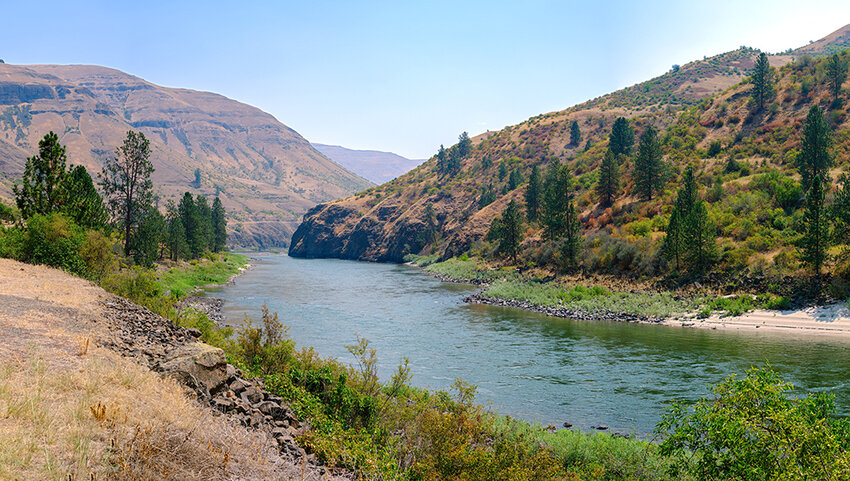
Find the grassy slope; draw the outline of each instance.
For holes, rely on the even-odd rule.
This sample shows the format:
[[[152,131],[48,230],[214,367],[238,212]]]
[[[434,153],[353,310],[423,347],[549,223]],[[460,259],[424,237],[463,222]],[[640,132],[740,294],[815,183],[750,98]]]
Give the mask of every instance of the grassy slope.
[[[688,165],[694,166],[711,217],[718,229],[719,257],[717,273],[785,275],[798,276],[802,273],[795,246],[803,210],[802,196],[782,196],[796,186],[797,175],[793,160],[799,148],[801,125],[810,106],[819,105],[825,109],[835,132],[833,179],[850,168],[850,123],[843,107],[830,108],[831,99],[823,80],[823,60],[790,63],[777,71],[777,92],[764,113],[752,115],[748,106],[750,85],[739,84],[682,111],[658,108],[631,117],[638,134],[649,124],[660,128],[669,179],[661,195],[651,202],[641,202],[632,195],[632,160],[621,165],[622,190],[613,207],[600,209],[594,192],[597,170],[607,146],[607,136],[614,118],[625,111],[618,107],[547,114],[515,126],[479,137],[471,157],[465,159],[461,172],[450,179],[436,174],[434,159],[398,179],[341,202],[360,206],[361,212],[377,211],[384,205],[400,204],[410,212],[425,204],[434,205],[443,238],[432,248],[444,258],[471,249],[470,254],[488,255],[490,247],[482,240],[491,222],[513,198],[523,203],[524,186],[503,194],[508,178],[499,176],[499,164],[520,172],[526,180],[534,164],[544,168],[551,160],[567,164],[575,177],[575,195],[586,240],[582,263],[586,270],[630,277],[653,276],[663,273],[655,261],[682,170]],[[553,254],[541,240],[540,229],[533,224],[527,231],[521,257],[523,265],[543,265],[552,262]],[[586,150],[566,144],[572,119],[577,119],[591,146]],[[494,203],[479,209],[477,202],[483,187],[492,184],[500,195]],[[713,142],[719,142],[720,152],[708,152]],[[803,84],[813,81],[813,87],[806,93]]]
[[[175,294],[179,296],[190,293],[203,287],[209,285],[225,283],[235,275],[239,274],[248,264],[248,258],[244,255],[232,253],[222,253],[220,257],[213,260],[203,259],[182,262],[179,266],[168,268],[158,275],[158,281],[164,291]]]

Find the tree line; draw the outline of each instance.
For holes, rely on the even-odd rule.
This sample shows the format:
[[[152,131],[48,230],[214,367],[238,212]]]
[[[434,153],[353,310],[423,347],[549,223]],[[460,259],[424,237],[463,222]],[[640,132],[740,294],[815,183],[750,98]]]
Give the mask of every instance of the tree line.
[[[226,249],[226,211],[218,196],[210,204],[206,197],[186,192],[177,206],[169,200],[164,216],[160,211],[151,175],[154,171],[150,158],[150,143],[143,133],[130,131],[113,156],[107,159],[99,176],[100,194],[87,170],[81,165],[67,165],[67,154],[57,135],[51,131],[40,141],[37,155],[27,158],[21,182],[13,186],[14,197],[23,223],[41,222],[40,217],[66,217],[76,227],[106,235],[115,235],[123,240],[123,254],[137,264],[149,267],[157,260],[165,257],[175,260],[197,258],[208,252],[218,252]]]

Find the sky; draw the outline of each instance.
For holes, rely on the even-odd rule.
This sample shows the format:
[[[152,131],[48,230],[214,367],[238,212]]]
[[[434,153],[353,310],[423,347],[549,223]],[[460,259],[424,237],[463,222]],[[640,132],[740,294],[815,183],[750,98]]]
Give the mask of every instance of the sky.
[[[672,66],[746,46],[774,52],[804,45],[850,23],[850,4],[847,0],[801,1],[555,1],[539,0],[507,1],[257,1],[51,1],[3,1],[0,25],[0,58],[11,64],[96,64],[119,69],[160,85],[216,92],[265,110],[312,142],[395,152],[409,158],[429,158],[441,144],[452,145],[463,130],[472,135],[512,125],[539,114],[558,110],[665,73]]]

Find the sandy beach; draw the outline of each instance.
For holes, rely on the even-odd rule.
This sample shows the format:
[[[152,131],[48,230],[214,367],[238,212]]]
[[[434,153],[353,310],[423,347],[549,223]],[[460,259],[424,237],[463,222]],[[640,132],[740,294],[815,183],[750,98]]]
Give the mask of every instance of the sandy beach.
[[[850,338],[850,310],[844,302],[796,310],[777,311],[759,310],[751,311],[740,316],[721,317],[716,315],[703,319],[699,319],[695,317],[683,319],[681,318],[664,320],[662,324],[670,326],[723,330],[780,332],[789,334],[838,336]]]

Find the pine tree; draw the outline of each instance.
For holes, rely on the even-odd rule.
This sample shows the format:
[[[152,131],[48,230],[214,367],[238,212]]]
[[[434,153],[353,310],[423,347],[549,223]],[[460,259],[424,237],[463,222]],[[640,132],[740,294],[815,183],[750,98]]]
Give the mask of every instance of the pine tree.
[[[166,211],[167,215],[167,243],[171,259],[175,261],[182,259],[188,258],[191,254],[183,219],[173,201],[169,201]]]
[[[425,208],[425,230],[420,235],[421,244],[435,246],[439,240],[440,232],[436,214],[431,203],[428,203]]]
[[[27,219],[36,214],[46,214],[61,210],[65,198],[64,183],[66,176],[66,164],[67,158],[65,149],[59,142],[57,134],[51,131],[39,142],[39,155],[27,158],[21,184],[12,186],[16,202],[23,218]]]
[[[831,94],[832,92],[834,104],[838,104],[842,89],[843,84],[847,77],[848,65],[838,54],[833,54],[827,62],[826,73],[828,83]]]
[[[142,215],[137,229],[133,232],[132,247],[134,261],[138,264],[147,267],[152,267],[154,262],[158,259],[160,244],[164,239],[166,228],[165,219],[156,207],[151,206],[149,210]]]
[[[66,200],[63,210],[80,226],[90,229],[101,229],[106,225],[109,219],[103,199],[97,191],[91,178],[84,166],[74,166],[67,175],[65,182]]]
[[[701,200],[697,200],[686,220],[684,232],[686,245],[685,258],[693,271],[697,273],[706,273],[714,263],[716,255],[715,250],[716,234],[714,226],[709,219],[705,203]]]
[[[634,180],[636,190],[643,200],[647,201],[651,200],[654,194],[659,191],[663,184],[663,175],[662,154],[660,145],[657,139],[657,133],[653,127],[649,125],[642,135],[639,143],[637,155],[635,159]]]
[[[763,52],[759,54],[750,80],[753,84],[752,97],[757,112],[764,110],[764,105],[773,93],[773,71],[770,67],[770,62],[767,58],[767,54]]]
[[[220,252],[226,249],[227,237],[226,227],[227,223],[225,209],[219,197],[216,197],[213,202],[212,213],[213,243],[213,252]]]
[[[630,154],[634,143],[634,132],[627,119],[623,117],[618,117],[614,123],[609,138],[609,147],[615,156]]]
[[[437,169],[438,173],[445,174],[448,170],[448,153],[443,145],[441,143],[439,150],[437,154]]]
[[[470,154],[472,149],[472,143],[469,137],[467,132],[463,132],[458,138],[458,142],[456,146],[457,153],[460,159],[464,158]]]
[[[827,180],[828,170],[832,165],[833,159],[830,150],[832,143],[832,132],[819,107],[815,105],[810,108],[807,116],[802,135],[801,150],[797,157],[797,164],[802,180],[803,191],[808,191],[815,178],[820,177],[822,184]]]
[[[523,179],[521,173],[516,169],[511,172],[509,178],[507,190],[510,191],[515,190],[522,183]]]
[[[496,193],[494,188],[492,184],[488,184],[482,187],[481,196],[480,194],[478,205],[479,209],[483,208],[495,201],[496,197]]]
[[[181,222],[185,231],[185,237],[190,258],[198,258],[203,252],[204,244],[202,240],[202,230],[200,217],[193,197],[191,193],[185,192],[178,206],[178,211]]]
[[[555,240],[564,234],[566,227],[566,214],[570,201],[570,194],[571,180],[568,168],[555,161],[549,166],[544,183],[544,189],[542,219],[545,237],[550,240]]]
[[[824,190],[821,177],[815,176],[806,197],[806,210],[804,216],[805,231],[800,243],[800,251],[803,262],[810,266],[816,276],[820,276],[821,269],[827,258],[827,250],[829,246],[829,225],[824,206]]]
[[[579,125],[577,121],[573,121],[571,125],[570,132],[570,144],[574,146],[578,146],[581,139],[581,133]]]
[[[766,54],[763,51],[757,58],[751,78],[753,86],[751,94],[757,112],[762,111],[767,100],[772,94],[773,90],[773,73]]]
[[[581,228],[573,201],[569,201],[567,207],[564,218],[565,223],[563,240],[560,248],[561,254],[561,258],[564,268],[571,269],[577,265],[577,259],[582,245]]]
[[[677,206],[674,205],[667,225],[665,231],[665,235],[662,246],[662,253],[669,259],[673,259],[675,263],[675,269],[677,272],[681,270],[681,261],[684,250],[684,241],[682,221],[682,217]]]
[[[193,183],[194,187],[199,188],[200,188],[201,184],[201,172],[200,168],[196,168],[194,172],[194,179]]]
[[[494,234],[498,241],[498,252],[510,258],[515,264],[517,261],[517,256],[522,239],[523,233],[523,223],[522,214],[519,209],[515,200],[511,200],[501,217],[496,224]]]
[[[542,180],[538,166],[534,165],[531,173],[525,195],[526,205],[526,215],[529,221],[532,222],[537,220],[539,216],[541,208]]]
[[[599,171],[599,176],[596,187],[596,192],[599,197],[601,207],[608,207],[612,205],[615,197],[617,196],[619,188],[619,179],[618,164],[614,154],[609,147],[603,159]]]
[[[116,151],[115,157],[107,159],[101,174],[101,185],[106,197],[108,207],[114,218],[118,219],[124,230],[125,242],[124,246],[125,254],[129,255],[132,232],[136,227],[140,219],[150,208],[154,200],[153,185],[150,177],[154,170],[153,166],[149,159],[150,151],[150,145],[143,133],[129,131],[123,143]]]
[[[504,179],[508,174],[508,167],[506,163],[507,162],[502,161],[499,163],[498,172],[498,177],[500,181],[504,180]]]
[[[195,204],[199,221],[199,225],[197,241],[199,243],[196,251],[199,255],[208,250],[212,251],[214,243],[212,217],[212,210],[205,196],[200,195],[196,196]]]

